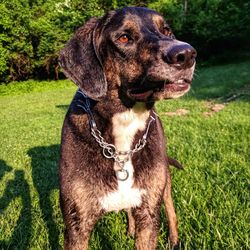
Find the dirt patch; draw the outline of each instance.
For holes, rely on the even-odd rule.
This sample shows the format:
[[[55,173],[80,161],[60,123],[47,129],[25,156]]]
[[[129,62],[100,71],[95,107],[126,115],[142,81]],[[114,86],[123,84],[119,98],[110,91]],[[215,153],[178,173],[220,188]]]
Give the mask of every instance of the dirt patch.
[[[209,111],[203,112],[203,115],[206,117],[212,116],[214,113],[218,113],[219,112],[223,109],[225,108],[226,104],[224,103],[219,104],[217,103],[218,104],[211,102],[205,102],[205,107],[209,109]]]

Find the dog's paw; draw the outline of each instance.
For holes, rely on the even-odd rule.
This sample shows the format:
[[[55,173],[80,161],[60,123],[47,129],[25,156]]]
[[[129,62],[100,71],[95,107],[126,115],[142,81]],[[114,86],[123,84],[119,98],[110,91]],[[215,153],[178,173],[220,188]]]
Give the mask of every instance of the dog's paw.
[[[172,245],[171,243],[167,245],[166,250],[180,250],[180,245],[178,242],[176,245]]]
[[[127,231],[127,235],[130,237],[134,238],[135,236],[135,226],[130,224],[128,227]]]
[[[180,243],[178,239],[178,237],[170,236],[168,240],[168,244],[167,245],[166,250],[179,250],[180,248]]]

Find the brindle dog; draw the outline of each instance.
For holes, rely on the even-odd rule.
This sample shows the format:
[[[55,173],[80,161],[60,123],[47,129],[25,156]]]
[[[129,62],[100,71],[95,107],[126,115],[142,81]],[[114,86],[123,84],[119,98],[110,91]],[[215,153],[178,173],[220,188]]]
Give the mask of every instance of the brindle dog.
[[[124,210],[128,211],[129,217],[129,232],[135,235],[135,249],[148,250],[156,249],[159,224],[160,207],[163,199],[169,223],[169,238],[173,246],[178,243],[177,221],[171,196],[171,182],[169,164],[166,155],[164,135],[161,123],[154,110],[154,101],[179,97],[189,91],[195,65],[196,52],[189,44],[176,40],[170,28],[161,15],[154,11],[146,8],[134,7],[125,8],[109,12],[101,18],[92,18],[78,30],[62,51],[60,57],[60,63],[66,75],[78,85],[81,91],[77,92],[71,104],[63,125],[60,165],[60,193],[62,210],[66,227],[65,234],[65,249],[87,249],[90,234],[97,220],[106,212]]]

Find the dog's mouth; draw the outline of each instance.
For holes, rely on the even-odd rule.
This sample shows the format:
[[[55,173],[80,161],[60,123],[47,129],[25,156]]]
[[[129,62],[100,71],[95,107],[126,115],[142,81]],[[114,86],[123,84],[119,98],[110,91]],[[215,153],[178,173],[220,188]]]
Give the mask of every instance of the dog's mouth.
[[[139,100],[143,100],[149,98],[154,92],[154,90],[150,89],[152,90],[149,90],[133,88],[128,90],[128,95],[133,98],[131,99]]]
[[[133,99],[139,101],[143,101],[149,98],[155,94],[153,93],[159,93],[159,92],[171,94],[175,95],[176,94],[180,95],[184,94],[190,89],[191,81],[187,79],[181,79],[174,82],[170,81],[166,80],[167,81],[153,82],[147,82],[147,88],[145,87],[133,87],[128,89],[128,96]]]

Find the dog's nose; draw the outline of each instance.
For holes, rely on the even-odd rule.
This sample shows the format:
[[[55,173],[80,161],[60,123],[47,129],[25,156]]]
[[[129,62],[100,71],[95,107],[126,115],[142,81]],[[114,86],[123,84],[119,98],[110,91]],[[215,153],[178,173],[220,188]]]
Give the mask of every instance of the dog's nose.
[[[197,54],[196,50],[190,45],[186,43],[182,43],[184,44],[175,45],[173,46],[169,49],[163,54],[163,60],[169,64],[176,66],[182,69],[192,67],[195,61]]]

